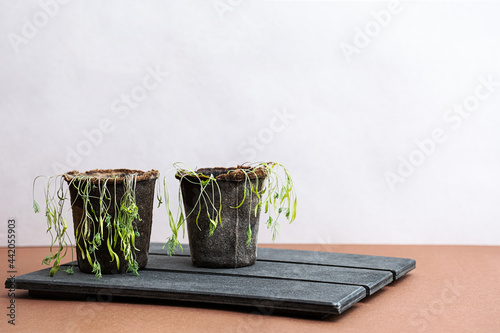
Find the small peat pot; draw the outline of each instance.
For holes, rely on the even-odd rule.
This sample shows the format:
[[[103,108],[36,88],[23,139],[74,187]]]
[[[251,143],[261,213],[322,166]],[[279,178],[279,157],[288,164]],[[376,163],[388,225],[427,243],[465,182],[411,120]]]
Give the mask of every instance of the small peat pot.
[[[177,174],[181,188],[184,207],[187,217],[187,228],[192,262],[195,266],[204,267],[234,268],[253,265],[256,259],[257,237],[259,225],[260,211],[259,200],[255,192],[261,192],[264,180],[267,176],[263,167],[250,172],[245,172],[240,168],[204,168],[196,170],[197,176]],[[250,187],[255,191],[250,195]],[[248,243],[249,235],[253,235]]]
[[[175,176],[180,182],[180,193],[182,198],[183,208],[177,223],[171,218],[170,224],[173,234],[168,241],[169,255],[179,244],[177,233],[186,221],[192,262],[196,267],[227,268],[234,268],[254,265],[257,255],[257,242],[261,209],[265,209],[265,213],[272,209],[276,213],[273,217],[269,216],[267,227],[273,229],[273,241],[278,229],[277,219],[282,212],[290,222],[295,218],[296,204],[295,194],[291,178],[287,170],[278,163],[261,163],[254,166],[239,166],[232,168],[202,168],[195,171],[187,170],[176,166],[177,171]],[[281,178],[277,176],[275,167],[281,167],[285,172],[285,180],[280,182]]]
[[[44,259],[44,263],[52,266],[50,273],[51,277],[60,269],[60,260],[66,256],[68,251],[72,254],[72,249],[67,249],[72,242],[67,232],[67,224],[64,205],[68,200],[68,191],[73,220],[77,259],[79,268],[82,272],[95,274],[98,279],[103,274],[125,273],[130,272],[138,274],[138,270],[147,265],[152,223],[152,213],[156,180],[159,174],[155,169],[147,172],[135,170],[123,169],[103,170],[98,169],[85,172],[72,171],[62,175],[49,177],[45,191],[46,214],[48,230],[52,237],[51,254]],[[34,199],[35,212],[39,211],[38,205]],[[72,274],[72,266],[65,272]],[[68,185],[67,190],[63,185],[66,181]]]
[[[155,182],[158,177],[158,171],[154,170],[146,172],[136,170],[120,169],[112,170],[93,170],[82,173],[74,170],[63,175],[68,184],[71,198],[78,264],[81,271],[87,273],[108,274],[132,272],[137,274],[137,270],[147,265],[152,224],[152,214],[155,189]]]

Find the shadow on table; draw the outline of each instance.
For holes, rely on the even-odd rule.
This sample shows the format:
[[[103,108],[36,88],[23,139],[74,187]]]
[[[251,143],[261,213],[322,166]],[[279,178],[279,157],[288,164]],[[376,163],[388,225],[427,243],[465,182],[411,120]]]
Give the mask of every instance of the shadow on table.
[[[351,312],[356,310],[358,306],[354,305],[340,314],[334,314],[326,316],[322,314],[303,313],[299,311],[273,308],[273,302],[269,302],[268,306],[238,305],[231,305],[208,303],[173,300],[163,300],[135,297],[113,296],[90,294],[80,294],[62,293],[58,294],[35,291],[25,292],[17,294],[16,299],[32,299],[57,300],[66,300],[86,302],[97,302],[131,304],[140,304],[170,306],[203,309],[221,311],[238,312],[244,314],[252,314],[266,316],[291,317],[299,319],[310,320],[315,321],[336,322],[340,320]]]

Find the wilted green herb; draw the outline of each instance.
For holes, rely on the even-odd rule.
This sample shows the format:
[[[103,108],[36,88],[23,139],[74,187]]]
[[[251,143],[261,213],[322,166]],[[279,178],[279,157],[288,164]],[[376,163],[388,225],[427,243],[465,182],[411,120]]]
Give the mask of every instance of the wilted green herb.
[[[247,168],[239,169],[245,173],[244,196],[241,202],[232,209],[239,209],[246,200],[253,200],[253,196],[257,196],[258,202],[254,209],[250,208],[249,215],[249,222],[252,212],[257,217],[258,209],[264,206],[264,213],[269,214],[267,222],[267,228],[272,230],[273,243],[279,232],[279,219],[282,214],[289,223],[295,221],[297,209],[297,200],[292,178],[287,168],[279,163],[272,162],[266,163],[262,162],[251,165]],[[181,227],[185,230],[184,221],[192,214],[196,214],[196,223],[202,214],[206,214],[210,222],[209,237],[213,234],[218,225],[222,225],[221,214],[222,206],[215,207],[217,195],[220,203],[221,193],[216,177],[199,173],[181,163],[175,163],[174,168],[181,181],[187,181],[200,186],[200,193],[193,208],[190,212],[185,212],[182,203],[182,193],[180,187],[178,192],[179,213],[176,219],[171,211],[166,179],[165,175],[163,184],[165,203],[169,219],[169,224],[172,234],[165,244],[169,255],[180,245],[178,234]],[[259,187],[259,178],[255,176],[256,184],[252,182],[250,175],[261,167],[267,175]],[[249,224],[247,235],[247,246],[251,244],[252,232]],[[157,195],[160,203],[162,200],[161,195]],[[206,212],[202,212],[202,206],[206,207]]]
[[[140,235],[136,230],[136,221],[141,221],[135,199],[136,174],[126,175],[124,181],[124,194],[119,202],[113,200],[108,185],[108,180],[114,180],[114,177],[99,179],[95,185],[92,175],[77,175],[71,178],[69,187],[73,186],[83,202],[83,209],[82,220],[75,231],[77,247],[81,254],[83,259],[88,261],[96,278],[102,277],[101,266],[97,258],[97,251],[105,240],[106,247],[118,269],[120,268],[120,260],[118,255],[113,249],[118,246],[126,261],[128,271],[138,274],[138,266],[135,256],[135,238]],[[49,255],[44,258],[43,263],[48,265],[53,264],[49,275],[53,276],[59,269],[61,260],[67,255],[68,243],[73,257],[72,244],[68,235],[64,207],[65,203],[68,198],[68,190],[64,188],[64,175],[49,177],[44,191],[46,208],[47,231],[52,237]],[[33,206],[35,213],[39,212],[39,207],[35,199],[33,199]],[[116,198],[116,192],[117,182],[113,181],[114,198]],[[69,274],[73,274],[73,266],[64,270]],[[94,207],[91,200],[98,200],[98,206]],[[36,177],[33,184],[33,197],[36,180],[41,177]],[[107,239],[103,239],[105,227],[107,232]],[[110,213],[110,209],[114,209],[114,219]],[[91,191],[98,191],[98,196],[93,195]]]

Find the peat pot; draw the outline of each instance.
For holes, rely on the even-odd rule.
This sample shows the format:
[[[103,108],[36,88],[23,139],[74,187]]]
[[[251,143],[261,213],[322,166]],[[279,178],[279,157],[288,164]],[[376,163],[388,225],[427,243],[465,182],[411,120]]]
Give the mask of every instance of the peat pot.
[[[257,168],[252,172],[247,172],[251,168],[239,166],[235,168],[204,168],[196,170],[197,175],[202,174],[208,176],[213,175],[216,179],[217,183],[210,181],[205,188],[204,193],[210,198],[217,209],[221,207],[220,213],[221,219],[212,235],[209,235],[210,227],[210,220],[207,213],[207,209],[212,211],[212,207],[204,200],[200,200],[200,179],[205,181],[208,177],[187,175],[182,178],[178,173],[176,177],[180,182],[185,214],[188,215],[186,222],[188,233],[191,257],[193,265],[200,267],[223,268],[234,268],[254,265],[257,254],[257,238],[259,225],[260,207],[258,207],[255,215],[255,209],[259,201],[255,192],[250,198],[250,180],[253,185],[260,192],[267,174],[263,168]],[[244,203],[239,207],[245,195],[245,168],[249,179],[246,184],[248,191]],[[247,246],[248,232],[249,224],[251,231],[251,243]]]
[[[82,173],[75,171],[68,172],[64,176],[66,181],[70,184],[69,188],[72,206],[72,211],[75,234],[78,265],[81,272],[92,273],[93,269],[88,260],[83,258],[81,248],[85,249],[82,237],[78,237],[77,230],[84,230],[84,200],[74,185],[79,181],[78,176],[90,176],[92,187],[89,194],[89,203],[95,211],[95,216],[100,216],[102,204],[99,199],[100,193],[99,187],[104,188],[102,184],[107,180],[106,187],[109,194],[108,198],[104,201],[109,208],[107,211],[110,216],[110,222],[114,220],[119,211],[120,204],[125,191],[125,180],[128,174],[133,176],[135,189],[135,200],[138,211],[139,219],[135,218],[132,224],[136,232],[135,245],[132,249],[139,269],[147,266],[151,232],[155,183],[159,173],[155,169],[147,172],[125,169],[113,169],[103,170],[97,169]],[[127,273],[128,265],[120,246],[121,237],[114,234],[113,228],[102,227],[101,244],[96,247],[95,253],[97,260],[100,264],[102,273],[106,274]],[[107,238],[110,231],[113,237],[118,237],[115,245],[111,245],[114,252],[118,255],[120,263],[119,270],[108,249]],[[86,226],[89,228],[99,228],[99,223],[94,221]]]

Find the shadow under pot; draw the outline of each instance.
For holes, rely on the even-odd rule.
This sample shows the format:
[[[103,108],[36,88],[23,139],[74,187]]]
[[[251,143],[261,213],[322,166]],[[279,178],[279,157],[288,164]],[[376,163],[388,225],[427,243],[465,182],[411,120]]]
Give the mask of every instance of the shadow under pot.
[[[158,171],[152,170],[147,172],[125,169],[113,169],[103,170],[97,169],[81,173],[77,171],[68,172],[64,176],[69,186],[75,235],[78,266],[81,271],[87,273],[94,273],[98,278],[101,274],[111,274],[132,272],[138,275],[137,270],[147,265],[151,232],[155,183],[158,176]]]
[[[256,193],[252,193],[251,188],[259,194],[262,190],[264,181],[267,176],[266,171],[262,168],[251,169],[247,167],[238,166],[237,168],[204,168],[196,170],[197,175],[177,173],[176,178],[180,180],[181,189],[189,241],[191,257],[193,265],[199,267],[224,268],[234,268],[254,265],[256,260],[257,252],[257,243],[260,213],[259,200]],[[250,242],[246,243],[251,234]],[[214,223],[218,224],[213,230]]]

